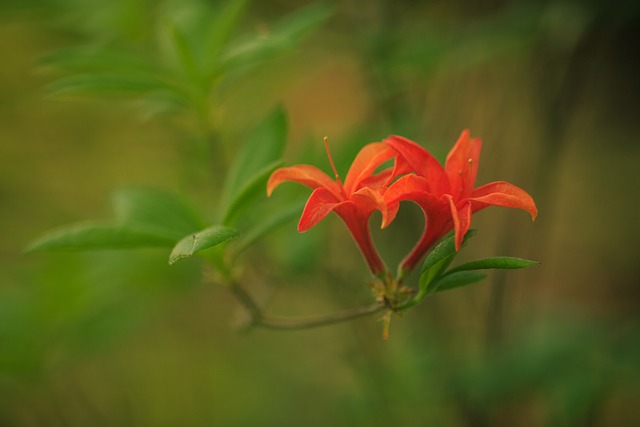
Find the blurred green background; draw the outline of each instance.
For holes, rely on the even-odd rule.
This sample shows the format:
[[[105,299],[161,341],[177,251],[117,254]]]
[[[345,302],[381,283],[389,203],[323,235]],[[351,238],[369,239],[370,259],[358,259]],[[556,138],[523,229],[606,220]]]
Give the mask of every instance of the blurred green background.
[[[50,55],[68,48],[125,50],[154,67],[166,59],[166,33],[177,27],[195,39],[221,6],[213,1],[5,1],[0,8],[0,235],[0,426],[294,426],[444,425],[449,426],[640,426],[640,310],[638,201],[640,63],[640,9],[637,2],[574,1],[348,1],[322,4],[276,0],[249,3],[230,31],[234,36],[276,34],[280,20],[310,6],[308,18],[292,18],[286,38],[200,99],[195,85],[194,111],[167,97],[155,99],[137,85],[125,91],[78,87],[55,94],[55,84],[75,70],[58,66]],[[415,140],[442,159],[464,127],[484,140],[478,184],[503,179],[525,188],[536,200],[540,213],[534,224],[522,212],[490,208],[473,218],[479,234],[459,257],[510,255],[542,261],[537,268],[491,275],[488,282],[436,296],[392,321],[390,340],[381,340],[381,324],[375,316],[339,325],[295,332],[238,331],[238,305],[224,289],[201,284],[200,264],[194,259],[168,267],[166,249],[24,255],[23,248],[46,230],[85,219],[108,217],[110,193],[131,185],[164,188],[186,196],[212,220],[221,183],[210,161],[227,163],[246,131],[279,104],[288,112],[287,163],[314,163],[328,170],[321,142],[327,135],[342,174],[360,146],[396,133]],[[310,316],[370,302],[365,264],[335,215],[307,233],[298,236],[293,220],[244,255],[246,285],[269,313]],[[375,237],[387,262],[395,266],[420,232],[423,220],[417,207],[407,204],[395,224]],[[204,122],[227,142],[214,156],[198,142]]]

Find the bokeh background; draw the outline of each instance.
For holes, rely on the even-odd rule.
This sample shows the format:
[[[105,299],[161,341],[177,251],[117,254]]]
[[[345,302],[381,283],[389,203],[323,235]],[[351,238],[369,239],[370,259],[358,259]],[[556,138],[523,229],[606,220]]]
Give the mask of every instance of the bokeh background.
[[[221,8],[215,1],[5,1],[0,8],[0,263],[0,426],[288,426],[446,425],[451,426],[640,426],[640,318],[638,194],[640,67],[640,6],[634,1],[350,1],[316,4],[283,0],[248,3],[232,34],[269,34],[277,22],[304,7],[321,7],[310,30],[228,82],[206,111],[230,156],[246,130],[280,104],[287,110],[289,126],[285,161],[314,163],[329,170],[321,141],[327,135],[342,174],[361,145],[397,133],[423,144],[442,159],[465,127],[484,140],[478,183],[504,179],[527,189],[536,199],[540,213],[534,224],[523,212],[490,207],[473,218],[479,233],[459,258],[506,255],[540,260],[538,268],[492,275],[485,283],[437,295],[392,321],[390,340],[381,340],[381,324],[375,316],[324,328],[290,332],[238,330],[239,306],[223,288],[202,284],[200,263],[194,259],[168,267],[166,249],[24,254],[26,245],[47,230],[68,223],[109,216],[109,198],[114,189],[135,185],[168,189],[189,198],[199,210],[213,214],[220,183],[211,160],[197,143],[198,128],[184,111],[165,111],[133,89],[125,94],[78,89],[56,94],[51,85],[71,72],[46,59],[62,49],[107,47],[139,52],[141,58],[162,58],[163,37],[170,23],[207,25],[207,11]],[[335,216],[300,236],[293,220],[244,255],[246,285],[269,313],[309,316],[370,302],[366,266]],[[388,264],[396,265],[423,227],[419,209],[408,204],[392,227],[375,237]]]

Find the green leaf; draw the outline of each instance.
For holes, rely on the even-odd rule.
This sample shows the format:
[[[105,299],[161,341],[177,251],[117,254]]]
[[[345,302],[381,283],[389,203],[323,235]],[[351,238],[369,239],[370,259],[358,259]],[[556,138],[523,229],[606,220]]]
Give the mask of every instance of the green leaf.
[[[281,159],[285,146],[287,131],[287,123],[286,114],[282,107],[278,107],[250,132],[243,145],[230,167],[222,194],[221,204],[224,208],[222,210],[222,218],[231,219],[233,211],[241,203],[249,203],[251,200],[245,190],[262,179],[266,182],[265,172],[274,167],[275,162]]]
[[[234,245],[234,253],[237,255],[266,235],[279,227],[298,217],[302,211],[305,201],[297,202],[269,217],[264,221],[248,231],[238,243]]]
[[[486,274],[473,271],[456,271],[458,272],[448,273],[437,280],[433,286],[433,292],[440,292],[472,284],[482,280],[486,278]]]
[[[461,271],[487,269],[516,269],[525,268],[539,264],[538,262],[514,257],[492,257],[488,258],[480,259],[459,265],[447,271],[450,273]]]
[[[161,190],[142,188],[132,188],[117,191],[112,198],[116,219],[108,222],[87,222],[64,227],[46,234],[28,246],[27,251],[115,249],[164,246],[171,247],[184,235],[202,228],[202,222],[185,201],[176,196]]]
[[[97,72],[93,73],[77,74],[55,81],[47,86],[48,93],[55,95],[84,93],[106,95],[136,95],[147,94],[156,91],[175,91],[172,87],[152,76],[134,73],[114,72]]]
[[[111,96],[144,96],[154,103],[154,111],[177,110],[184,109],[192,103],[188,89],[176,77],[172,71],[146,57],[138,52],[129,52],[122,50],[83,48],[62,49],[43,58],[43,64],[53,66],[69,74],[48,85],[47,90],[51,95],[80,94]]]
[[[248,208],[257,196],[264,193],[267,181],[272,172],[284,163],[281,161],[276,161],[266,166],[257,172],[236,194],[228,207],[222,222],[225,224],[233,223],[235,219],[239,216],[241,212]]]
[[[167,235],[172,236],[175,242],[187,234],[203,228],[204,224],[197,214],[183,198],[159,189],[145,188],[127,188],[115,192],[112,198],[113,206],[116,218],[121,222],[129,224],[136,224],[160,230]]]
[[[243,15],[247,1],[245,0],[234,0],[228,2],[217,14],[209,27],[210,30],[206,36],[205,54],[208,59],[207,64],[209,68],[213,67],[224,45],[229,38],[240,17]]]
[[[173,49],[179,64],[182,69],[187,76],[194,81],[199,81],[201,77],[200,67],[194,54],[194,50],[182,30],[175,25],[170,25],[170,35]]]
[[[185,237],[176,244],[171,253],[169,259],[169,264],[172,264],[179,260],[193,255],[203,250],[213,247],[230,240],[237,236],[238,232],[234,229],[220,225],[215,225]]]
[[[268,31],[243,40],[231,46],[221,56],[219,65],[223,73],[240,70],[250,67],[275,55],[293,47],[306,35],[330,16],[332,12],[330,7],[325,4],[316,4],[299,10],[281,20]]]
[[[457,254],[455,247],[455,235],[451,234],[450,236],[445,238],[430,251],[425,260],[422,267],[420,279],[420,291],[418,297],[424,298],[426,296],[430,286],[449,265]],[[468,240],[476,234],[476,230],[469,230],[463,240],[462,246],[464,246]]]
[[[96,72],[115,71],[121,71],[131,73],[146,73],[153,74],[158,72],[158,65],[148,60],[137,52],[128,52],[122,49],[69,48],[57,50],[42,57],[41,62],[46,65],[52,66],[62,70],[80,73],[90,71]]]
[[[50,232],[28,245],[25,252],[42,251],[53,251],[113,249],[152,247],[171,247],[177,240],[171,235],[167,234],[165,230],[129,224],[115,223],[103,223],[87,222],[64,227]]]

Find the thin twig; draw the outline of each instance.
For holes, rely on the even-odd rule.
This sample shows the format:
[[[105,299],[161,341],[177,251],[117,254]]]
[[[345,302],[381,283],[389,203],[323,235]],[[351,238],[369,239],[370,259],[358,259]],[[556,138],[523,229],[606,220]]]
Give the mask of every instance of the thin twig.
[[[243,287],[236,283],[232,283],[227,286],[227,288],[247,312],[250,318],[249,326],[261,327],[269,329],[282,330],[307,329],[329,325],[376,313],[386,308],[385,303],[379,303],[312,317],[296,318],[272,317],[263,314],[261,310],[250,295],[246,291]]]

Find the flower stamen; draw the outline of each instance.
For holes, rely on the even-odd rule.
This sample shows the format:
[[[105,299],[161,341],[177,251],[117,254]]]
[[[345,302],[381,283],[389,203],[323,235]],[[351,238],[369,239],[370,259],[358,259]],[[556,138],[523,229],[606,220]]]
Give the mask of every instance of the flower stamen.
[[[325,136],[323,140],[330,164],[334,173],[336,181],[339,185],[341,189],[342,193],[345,198],[348,198],[336,168],[331,154],[330,151],[328,143],[328,137]]]

